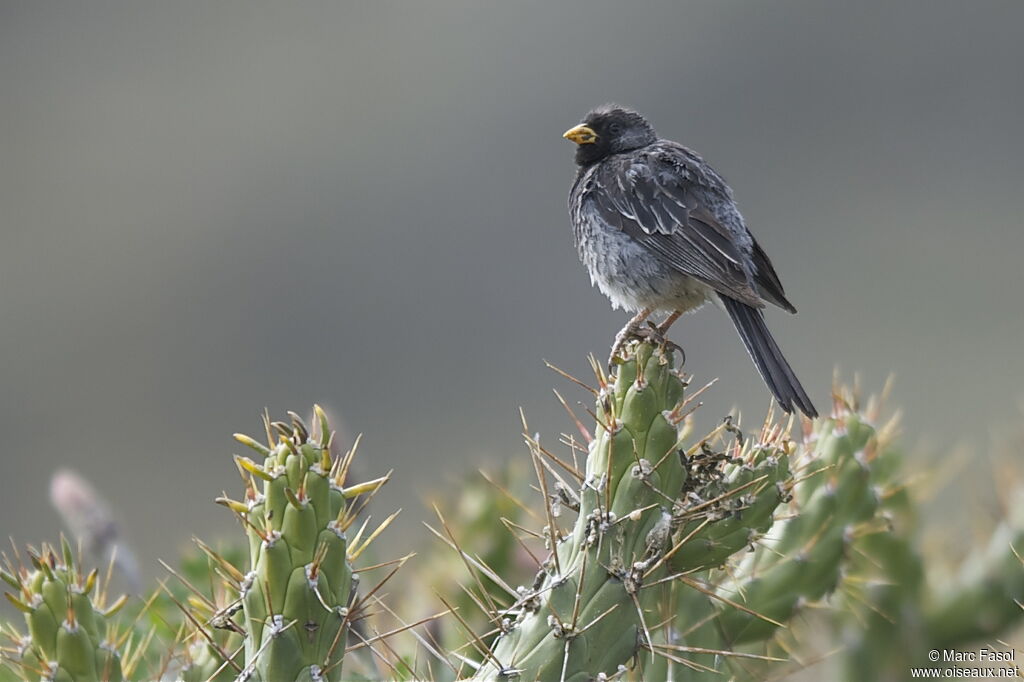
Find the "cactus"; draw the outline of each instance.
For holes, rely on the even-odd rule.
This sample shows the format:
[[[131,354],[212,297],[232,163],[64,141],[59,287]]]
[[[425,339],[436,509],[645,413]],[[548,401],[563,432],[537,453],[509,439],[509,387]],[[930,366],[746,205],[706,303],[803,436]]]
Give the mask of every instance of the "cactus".
[[[585,469],[572,492],[560,476],[556,482],[555,505],[547,505],[548,524],[543,531],[551,552],[531,588],[520,588],[512,606],[492,614],[501,631],[492,645],[480,644],[484,659],[474,679],[574,680],[608,679],[625,673],[627,664],[645,650],[673,657],[671,646],[660,637],[665,622],[657,616],[676,579],[702,567],[717,566],[734,553],[746,549],[771,523],[773,509],[784,499],[788,468],[783,439],[777,437],[748,448],[736,443],[725,452],[713,452],[707,439],[687,451],[685,421],[691,403],[684,399],[685,379],[673,366],[672,354],[645,343],[633,346],[610,384],[598,369],[596,431],[589,444]],[[557,524],[557,509],[566,505],[579,506],[573,530],[564,533]],[[536,463],[554,457],[528,438]],[[548,478],[537,465],[542,490]],[[715,435],[731,427],[727,422]]]
[[[627,600],[627,581],[605,569],[615,557],[600,542],[610,535],[585,520],[601,507],[587,500],[607,470],[613,495],[605,507],[629,515],[629,504],[615,504],[627,478],[625,467],[607,464],[618,417],[628,410],[632,420],[622,419],[627,443],[650,443],[634,435],[658,412],[670,422],[685,410],[685,403],[637,402],[634,382],[660,384],[646,373],[654,365],[679,380],[664,355],[653,354],[658,364],[644,364],[649,351],[641,344],[609,387],[599,375],[597,426],[579,496],[580,509],[575,530],[557,544],[531,588],[520,588],[512,606],[492,613],[499,632],[491,646],[475,641],[483,659],[475,679],[606,679],[637,674],[644,679],[700,680],[717,672],[739,680],[779,676],[788,668],[779,666],[800,646],[796,615],[820,619],[853,645],[845,657],[845,680],[903,679],[916,657],[935,647],[969,644],[975,638],[1004,632],[1020,619],[1024,577],[1014,546],[1020,544],[1024,518],[1012,517],[998,529],[984,558],[973,561],[956,591],[944,584],[937,598],[923,591],[923,564],[909,537],[911,527],[902,519],[914,503],[901,477],[899,453],[892,449],[892,425],[876,433],[877,404],[861,412],[853,399],[837,397],[834,417],[805,424],[803,443],[792,443],[787,436],[790,429],[767,421],[755,443],[746,442],[730,421],[686,451],[683,479],[676,490],[660,486],[660,500],[636,499],[633,509],[670,508],[669,541],[652,554],[671,570],[650,575],[661,594],[646,602],[649,579],[631,605]],[[603,607],[617,613],[615,633],[585,626]],[[625,446],[633,474],[650,451],[638,446]],[[640,538],[625,525],[617,541],[636,550]],[[604,570],[583,578],[583,556],[591,557]],[[562,485],[548,507],[549,520],[566,496]],[[528,438],[536,462],[551,455]],[[971,600],[980,600],[983,607],[966,616]],[[567,628],[560,614],[567,606],[573,617]],[[593,549],[578,539],[580,532],[596,541]],[[818,604],[829,617],[811,613],[808,607]],[[654,391],[658,400],[681,396]],[[732,444],[722,443],[730,432],[738,437]]]
[[[190,643],[185,652],[185,659],[180,673],[182,682],[229,682],[236,679],[237,671],[241,668],[242,662],[240,653],[232,656],[231,652],[241,651],[244,646],[243,636],[236,632],[217,637],[214,641],[199,639]]]
[[[242,565],[242,550],[219,552],[197,539],[198,552],[185,557],[178,569],[167,568],[182,584],[176,588],[165,585],[164,600],[155,600],[152,608],[160,611],[159,620],[168,623],[177,622],[182,614],[185,620],[174,634],[181,650],[168,667],[184,682],[231,682],[244,667],[244,630],[232,617],[238,611],[240,601],[238,588],[244,577],[236,567]],[[198,585],[210,585],[204,592]],[[211,581],[212,576],[220,579]]]
[[[131,676],[136,658],[113,617],[126,603],[127,597],[119,598],[108,604],[106,586],[95,569],[84,575],[68,542],[62,538],[60,550],[45,545],[38,551],[30,548],[27,552],[31,568],[22,564],[18,552],[13,560],[5,556],[5,567],[0,575],[16,592],[5,594],[12,605],[23,612],[28,632],[22,636],[11,626],[8,633],[16,646],[7,653],[8,662],[26,679],[52,680],[56,682],[118,682]]]
[[[833,613],[833,625],[849,646],[842,659],[845,679],[905,680],[908,666],[935,666],[926,657],[927,651],[965,650],[978,641],[992,647],[1000,635],[1019,623],[1024,602],[1024,571],[1018,551],[1024,544],[1024,490],[1018,489],[1011,498],[1003,520],[995,528],[986,545],[973,548],[959,568],[937,561],[929,562],[916,544],[917,522],[913,496],[901,476],[901,456],[893,441],[894,422],[878,431],[877,440],[866,450],[871,456],[871,483],[879,493],[879,523],[874,532],[861,534],[855,539],[849,572],[854,580],[842,596],[844,603]],[[856,396],[847,395],[837,401],[836,411],[841,419],[877,420],[878,405],[868,406],[866,417],[857,415]],[[958,575],[951,580],[948,575],[952,570]]]
[[[5,663],[23,679],[112,682],[139,677],[197,680],[340,680],[351,625],[362,616],[365,601],[377,588],[357,599],[358,578],[352,564],[396,516],[392,515],[371,531],[365,521],[350,541],[347,535],[370,499],[389,477],[352,485],[347,479],[356,448],[339,457],[331,454],[332,432],[321,408],[314,408],[319,432],[312,436],[301,419],[292,413],[290,423],[265,421],[269,445],[238,433],[235,438],[261,455],[261,462],[236,455],[235,462],[246,486],[241,500],[219,497],[218,502],[235,512],[245,532],[248,550],[248,570],[237,568],[238,561],[199,543],[205,558],[205,580],[195,580],[196,562],[178,571],[168,567],[185,587],[170,588],[129,609],[134,617],[119,622],[112,617],[128,602],[126,597],[106,606],[106,589],[97,589],[97,570],[82,574],[66,541],[60,553],[50,548],[28,551],[31,569],[21,564],[19,553],[7,561],[1,577],[15,590],[6,599],[24,612],[29,632],[24,636],[11,626],[5,632],[12,645],[1,650]],[[163,633],[167,651],[154,657],[153,633]],[[144,616],[159,623],[140,635],[140,622]],[[215,594],[206,594],[193,584],[215,583]]]
[[[792,487],[792,510],[772,527],[752,554],[735,561],[725,571],[710,571],[693,577],[711,597],[696,594],[684,585],[674,585],[670,612],[677,620],[666,638],[681,648],[756,652],[764,656],[786,658],[801,647],[799,635],[789,632],[785,645],[778,638],[802,611],[834,630],[845,644],[841,667],[844,680],[904,680],[911,666],[928,666],[927,651],[953,649],[998,636],[1020,620],[1024,587],[1024,569],[1014,548],[1024,541],[1024,501],[1021,497],[991,538],[988,549],[967,562],[958,585],[944,581],[928,590],[923,559],[913,544],[913,499],[900,474],[901,457],[892,445],[893,422],[877,431],[871,424],[879,417],[877,404],[860,412],[853,397],[838,394],[833,416],[810,427],[792,459],[799,473]],[[682,680],[703,679],[710,668],[739,680],[778,676],[763,662],[703,654],[676,663],[647,657],[648,672],[655,678]],[[810,614],[809,607],[817,603],[827,607]]]
[[[268,441],[277,433],[277,444],[269,448],[242,434],[235,437],[264,457],[262,464],[241,456],[235,459],[246,483],[245,502],[222,498],[218,500],[236,513],[245,526],[249,549],[250,571],[236,577],[246,631],[243,678],[266,682],[339,680],[358,581],[350,563],[395,516],[390,517],[372,534],[364,535],[364,526],[350,545],[346,533],[358,517],[347,501],[360,495],[375,492],[388,478],[346,488],[346,480],[355,449],[342,457],[330,456],[331,431],[323,410],[316,408],[319,437],[311,437],[299,415],[291,414],[291,424],[267,422]]]
[[[661,596],[662,589],[656,583],[669,570],[662,559],[668,549],[672,504],[687,477],[679,451],[681,423],[670,413],[682,400],[684,382],[673,370],[670,356],[643,345],[620,369],[615,384],[601,387],[598,423],[578,492],[570,495],[569,504],[579,504],[577,520],[571,532],[564,532],[549,505],[544,533],[552,553],[530,589],[521,589],[516,603],[499,615],[501,632],[492,646],[485,646],[486,660],[474,676],[478,679],[512,678],[581,680],[612,674],[635,654],[649,628],[646,615]],[[533,443],[535,462],[541,459],[539,444]],[[542,488],[547,477],[541,473]]]
[[[842,429],[826,418],[820,422],[810,447],[801,449],[801,471],[808,473],[794,488],[794,499],[798,512],[779,526],[759,549],[736,568],[737,579],[719,584],[718,593],[776,621],[786,621],[792,618],[799,604],[819,600],[837,589],[849,547],[860,526],[872,520],[878,503],[875,491],[871,486],[865,458],[861,455],[872,431],[852,418]],[[738,609],[728,609],[718,617],[717,623],[726,641],[735,644],[763,640],[772,635],[777,625]]]
[[[467,489],[461,499],[438,510],[442,529],[434,531],[455,556],[435,556],[402,573],[410,595],[399,615],[381,600],[381,587],[410,556],[362,569],[391,567],[377,586],[361,588],[355,563],[395,516],[372,528],[361,512],[391,474],[357,485],[347,481],[355,450],[332,455],[332,432],[323,411],[316,407],[314,433],[292,412],[288,422],[265,421],[268,444],[237,434],[259,456],[234,458],[245,487],[238,499],[217,499],[235,514],[244,533],[244,548],[216,550],[203,543],[149,599],[108,601],[109,579],[87,570],[69,542],[6,555],[0,575],[10,588],[6,599],[25,616],[26,631],[10,624],[0,629],[0,680],[306,681],[346,679],[454,679],[467,675],[479,680],[774,679],[818,656],[827,633],[844,644],[840,672],[846,680],[901,680],[922,653],[993,641],[1021,621],[1024,598],[1024,570],[1018,553],[1024,541],[1024,495],[1018,494],[987,546],[961,565],[956,579],[938,579],[937,563],[919,549],[913,490],[907,486],[891,425],[876,429],[878,405],[861,410],[853,396],[837,394],[832,417],[803,423],[802,442],[791,439],[792,426],[768,421],[753,438],[729,418],[704,439],[690,438],[695,396],[667,349],[632,343],[611,379],[598,368],[593,433],[573,416],[585,444],[566,436],[571,455],[560,459],[530,434],[526,438],[543,505],[527,502],[529,486],[520,474]],[[529,586],[515,588],[531,560],[537,563]],[[414,630],[411,647],[391,643],[404,630]],[[433,590],[440,605],[423,604]],[[442,604],[451,614],[438,620]]]
[[[489,569],[487,573],[473,572],[479,580],[477,593],[466,591],[446,592],[444,598],[471,632],[484,632],[488,627],[488,615],[476,607],[476,602],[502,604],[508,594],[503,584],[517,584],[530,580],[536,571],[536,557],[544,553],[542,544],[521,529],[527,516],[533,525],[541,521],[541,512],[535,512],[521,501],[529,494],[531,481],[524,458],[509,458],[501,470],[493,473],[473,472],[447,484],[446,491],[458,491],[457,497],[445,496],[435,503],[436,512],[448,529],[456,527],[459,545],[473,548],[473,559]],[[454,576],[463,576],[467,570],[464,558],[452,551],[433,551],[417,558],[416,581],[422,585],[443,586]],[[441,651],[455,651],[465,643],[465,632],[456,618],[438,620],[430,625],[429,632]],[[437,596],[430,590],[410,590],[406,598],[411,606],[404,611],[419,619],[437,612]],[[427,677],[432,680],[455,679],[458,667],[431,660]],[[453,546],[447,532],[437,531],[444,543]],[[502,576],[501,585],[486,574]]]
[[[767,658],[785,657],[785,652],[774,645],[774,638],[806,606],[830,596],[840,585],[849,562],[851,545],[862,535],[871,533],[879,501],[869,473],[871,455],[867,453],[874,431],[853,417],[841,424],[829,419],[819,420],[814,431],[795,450],[792,459],[797,476],[782,483],[781,502],[787,503],[786,513],[769,526],[749,553],[735,557],[724,570],[716,568],[693,575],[686,585],[677,586],[678,620],[684,625],[671,627],[669,641],[677,646],[710,650],[756,653]],[[756,666],[738,656],[728,657],[703,654],[689,660],[703,669],[674,662],[674,678],[685,680],[700,678],[707,668],[747,680]],[[700,593],[695,595],[692,589],[696,584]]]
[[[972,642],[996,637],[1017,622],[1024,604],[1024,572],[1021,568],[1021,553],[1024,549],[1024,494],[1018,490],[1006,517],[993,532],[987,546],[966,561],[954,581],[954,589],[936,589],[928,597],[923,616],[923,627],[931,647],[939,650],[956,648]]]

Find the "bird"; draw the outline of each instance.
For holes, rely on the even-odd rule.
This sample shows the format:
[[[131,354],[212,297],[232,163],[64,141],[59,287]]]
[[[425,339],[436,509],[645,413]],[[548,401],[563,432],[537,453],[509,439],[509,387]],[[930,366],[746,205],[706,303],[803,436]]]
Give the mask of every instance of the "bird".
[[[748,230],[727,182],[697,153],[676,142],[660,138],[646,118],[632,109],[609,103],[595,108],[562,136],[576,144],[577,173],[569,195],[569,211],[578,255],[590,274],[591,281],[608,297],[613,307],[636,313],[616,336],[608,367],[630,338],[638,337],[662,339],[679,316],[712,302],[725,309],[767,387],[785,412],[792,413],[795,407],[811,419],[818,413],[765,324],[763,310],[769,303],[795,314],[769,257]],[[644,321],[658,310],[668,314],[659,326]]]

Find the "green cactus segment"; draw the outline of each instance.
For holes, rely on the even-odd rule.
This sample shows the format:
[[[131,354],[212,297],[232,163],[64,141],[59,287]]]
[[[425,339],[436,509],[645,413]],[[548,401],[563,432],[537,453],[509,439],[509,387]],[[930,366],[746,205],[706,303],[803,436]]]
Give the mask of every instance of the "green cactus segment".
[[[932,646],[928,645],[922,630],[920,608],[924,591],[924,564],[909,538],[915,523],[913,501],[906,486],[900,481],[902,457],[891,445],[882,428],[864,450],[870,469],[870,482],[880,501],[874,522],[854,537],[844,568],[847,581],[834,603],[837,609],[832,620],[835,629],[846,645],[842,659],[843,678],[847,680],[876,679],[903,679],[909,666],[932,666],[925,656]],[[854,412],[841,401],[837,410],[840,423],[849,423],[863,429],[864,418]]]
[[[687,489],[676,505],[675,514],[678,524],[672,538],[678,548],[671,556],[670,562],[674,571],[690,573],[696,570],[719,567],[736,553],[751,547],[773,525],[775,509],[789,498],[788,484],[790,479],[788,455],[777,446],[761,445],[752,449],[744,459],[725,458],[723,454],[705,451],[690,457],[690,469],[697,473],[690,478],[695,484]]]
[[[668,571],[660,561],[668,547],[672,503],[687,477],[679,450],[680,428],[665,417],[682,399],[684,384],[672,365],[671,357],[641,344],[620,368],[616,382],[602,390],[598,400],[598,424],[587,459],[577,521],[567,538],[548,528],[548,535],[555,543],[554,551],[531,589],[520,588],[521,598],[503,614],[501,633],[474,679],[586,680],[617,673],[645,641],[645,630],[657,624],[655,607],[663,595],[662,585],[648,586]]]
[[[1024,552],[1024,492],[1018,491],[1006,519],[996,528],[987,546],[966,560],[953,584],[937,590],[924,615],[924,626],[929,638],[929,646],[936,649],[956,648],[975,641],[984,641],[996,637],[1021,619],[1024,602],[1024,567],[1021,557]]]
[[[717,679],[716,671],[721,672],[730,659],[726,656],[716,653],[701,653],[697,651],[718,652],[727,651],[713,622],[717,612],[715,602],[702,593],[683,584],[676,584],[671,587],[670,593],[660,617],[667,625],[655,634],[655,653],[648,653],[640,659],[644,667],[636,679],[651,680],[672,680],[676,682]]]
[[[60,554],[52,547],[45,546],[39,551],[28,549],[31,568],[9,561],[2,573],[5,581],[17,591],[7,594],[8,600],[24,613],[27,630],[26,636],[17,635],[18,646],[15,650],[3,652],[8,664],[26,680],[82,682],[120,682],[125,676],[119,651],[117,629],[108,619],[124,604],[124,597],[107,606],[105,590],[99,587],[96,570],[86,575],[80,571],[67,542],[63,540]]]
[[[834,591],[840,582],[843,563],[858,529],[873,519],[880,500],[871,481],[867,451],[874,443],[874,430],[851,415],[842,424],[832,420],[820,420],[808,446],[802,450],[801,477],[793,492],[798,513],[774,527],[755,554],[740,565],[737,575],[745,576],[738,581],[725,582],[719,589],[719,595],[747,607],[749,612],[734,608],[724,608],[717,621],[724,640],[731,645],[764,640],[772,636],[779,626],[774,623],[789,621],[800,604],[817,601]]]
[[[301,420],[293,414],[291,425],[275,422],[267,430],[280,436],[276,445],[267,448],[244,436],[237,439],[265,456],[261,465],[243,457],[235,458],[248,483],[245,502],[220,501],[241,514],[248,535],[251,569],[239,584],[246,630],[243,677],[264,682],[285,682],[304,680],[339,680],[356,579],[348,559],[349,547],[345,532],[354,519],[346,498],[345,479],[352,454],[337,458],[329,454],[330,431],[322,411],[316,407],[321,436],[312,439]]]

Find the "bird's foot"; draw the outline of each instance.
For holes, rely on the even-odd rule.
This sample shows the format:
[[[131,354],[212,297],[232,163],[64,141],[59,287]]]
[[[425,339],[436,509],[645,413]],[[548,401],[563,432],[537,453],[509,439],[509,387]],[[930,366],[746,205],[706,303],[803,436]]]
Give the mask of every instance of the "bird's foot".
[[[608,371],[611,372],[615,364],[616,356],[622,358],[621,354],[627,343],[632,340],[652,343],[663,350],[678,351],[685,363],[685,353],[681,346],[667,339],[665,335],[665,329],[650,322],[645,325],[641,322],[634,323],[630,322],[616,336],[608,361]]]
[[[656,325],[652,322],[648,322],[646,328],[642,328],[635,334],[636,338],[649,342],[659,347],[664,351],[677,352],[680,354],[682,360],[681,364],[685,363],[685,353],[682,347],[668,339],[666,335],[668,328],[666,325]]]
[[[640,323],[634,324],[631,322],[618,332],[612,345],[607,365],[608,372],[611,374],[615,365],[616,357],[620,355],[622,350],[631,338],[640,330]]]

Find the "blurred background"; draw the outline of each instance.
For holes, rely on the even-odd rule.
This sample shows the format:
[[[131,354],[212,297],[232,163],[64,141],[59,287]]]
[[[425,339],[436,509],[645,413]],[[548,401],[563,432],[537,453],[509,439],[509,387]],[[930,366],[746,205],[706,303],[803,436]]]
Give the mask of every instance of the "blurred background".
[[[363,432],[362,463],[367,476],[397,470],[379,508],[406,507],[392,538],[420,541],[425,498],[446,495],[458,472],[522,456],[518,407],[549,445],[571,426],[550,390],[555,385],[574,402],[586,397],[543,366],[543,359],[585,378],[589,351],[601,357],[626,318],[593,289],[574,252],[564,201],[574,174],[572,145],[559,136],[596,104],[614,100],[644,111],[660,133],[701,151],[731,182],[749,224],[774,261],[799,315],[771,312],[768,322],[818,406],[827,410],[834,368],[875,392],[895,372],[892,406],[903,408],[905,438],[923,469],[952,452],[966,453],[963,479],[991,489],[988,453],[1020,423],[1024,323],[1021,198],[1023,173],[1024,3],[944,3],[502,2],[130,2],[50,3],[2,1],[0,11],[0,535],[35,542],[56,537],[60,523],[48,500],[48,478],[61,465],[80,471],[116,506],[146,573],[160,574],[157,557],[173,559],[194,533],[210,540],[234,534],[231,515],[211,502],[222,490],[237,493],[232,432],[260,433],[259,412],[308,411],[317,401],[347,425],[342,443]],[[699,417],[708,427],[736,407],[751,428],[763,417],[770,398],[724,314],[710,308],[683,319],[672,330],[699,382],[720,376]],[[934,505],[954,518],[964,499],[956,495]]]

